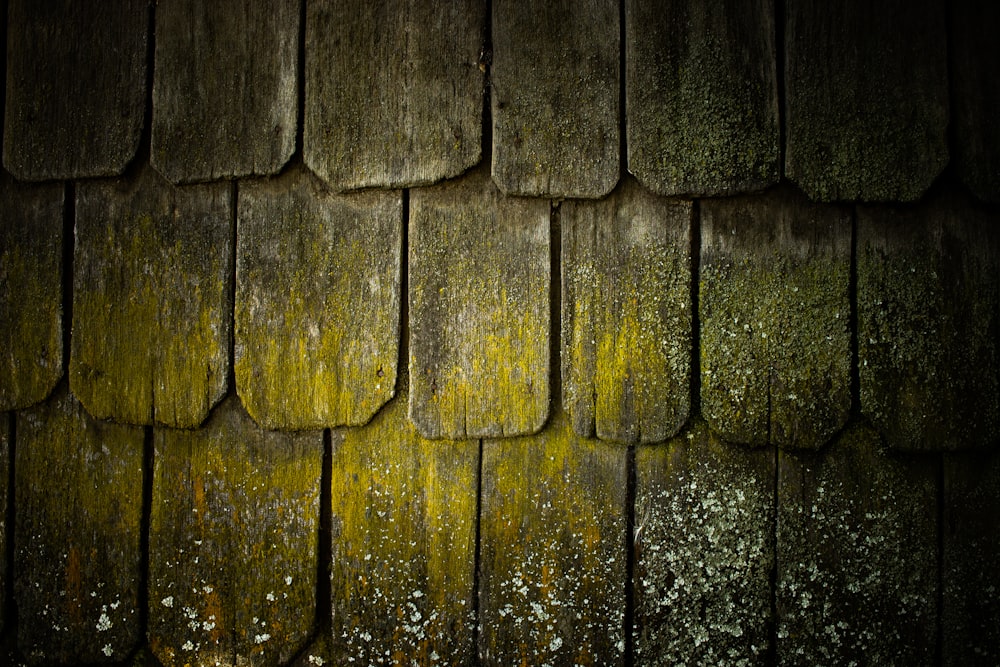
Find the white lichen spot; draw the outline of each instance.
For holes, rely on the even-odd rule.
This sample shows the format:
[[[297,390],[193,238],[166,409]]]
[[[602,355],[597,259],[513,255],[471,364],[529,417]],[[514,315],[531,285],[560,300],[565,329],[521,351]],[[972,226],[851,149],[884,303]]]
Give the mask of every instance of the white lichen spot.
[[[271,636],[267,633],[262,633],[264,634],[255,635],[254,640],[255,644],[261,644],[269,640],[270,640]]]
[[[276,598],[273,592],[268,592],[265,597],[268,602],[272,602],[276,601]]]
[[[291,586],[293,581],[293,577],[291,576],[286,576],[284,580],[286,585],[287,586]]]
[[[98,632],[110,630],[113,624],[107,614],[102,612],[101,616],[98,620],[96,628]]]
[[[114,651],[110,643],[103,646],[101,650],[103,654],[107,657],[111,657]]]
[[[162,605],[168,608],[172,608],[173,606],[174,600],[172,596],[169,596],[162,599],[161,602]]]
[[[181,647],[182,650],[186,651],[190,651],[194,650],[194,646],[192,642],[188,639]]]

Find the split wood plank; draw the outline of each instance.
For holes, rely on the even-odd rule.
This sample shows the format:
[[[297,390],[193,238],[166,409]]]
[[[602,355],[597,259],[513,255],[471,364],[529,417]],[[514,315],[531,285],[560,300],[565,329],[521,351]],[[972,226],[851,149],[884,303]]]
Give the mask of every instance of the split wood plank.
[[[892,457],[883,447],[878,434],[867,426],[853,426],[821,453],[779,451],[776,607],[778,612],[777,653],[778,664],[933,664],[936,640],[938,577],[937,466],[935,460]]]
[[[785,6],[785,61],[786,175],[815,200],[911,201],[919,198],[948,162],[947,129],[949,114],[945,3],[934,0],[894,0],[876,3],[846,3],[791,0]]]
[[[484,78],[480,62],[486,23],[486,4],[476,0],[456,0],[434,3],[406,0],[384,3],[310,0],[306,7],[304,151],[305,164],[337,190],[371,187],[405,187],[428,184],[456,176],[480,161]]]
[[[63,219],[64,187],[58,184],[35,186],[18,185],[4,173],[0,178],[0,410],[12,410],[31,406],[47,397],[63,374],[62,264],[63,252]]]
[[[858,336],[861,407],[894,449],[948,450],[994,446],[1000,433],[1000,353],[996,333],[1000,328],[1000,245],[997,214],[954,192],[933,198],[920,208],[862,207],[858,213]]]
[[[493,47],[491,77],[491,96],[493,127],[492,175],[498,186],[507,194],[527,196],[600,198],[613,190],[620,173],[619,144],[619,5],[611,0],[494,0],[492,7]]]
[[[402,198],[400,191],[339,195],[331,193],[305,169],[295,169],[278,179],[248,183],[240,189],[237,252],[235,373],[237,390],[250,415],[265,428],[299,429],[364,424],[394,395],[398,363],[401,300]]]
[[[155,7],[156,28],[151,163],[172,182],[186,182],[277,173],[295,151],[297,123],[300,0],[243,0],[222,3],[210,0],[160,0]]]
[[[154,438],[155,457],[150,524],[149,642],[155,656],[167,667],[192,664],[272,667],[287,663],[302,646],[313,628],[316,602],[320,483],[323,449],[321,431],[290,433],[260,430],[232,396],[215,410],[208,422],[198,430],[155,429]]]
[[[705,422],[699,420],[664,446],[636,449],[635,566],[635,618],[633,630],[636,664],[760,664],[768,653],[771,628],[771,576],[774,563],[773,535],[775,530],[774,491],[776,460],[773,448],[754,449],[726,444],[711,434]]]
[[[623,665],[626,568],[626,519],[628,452],[624,447],[576,436],[563,411],[557,411],[544,431],[528,438],[484,441],[482,467],[479,660],[484,665],[539,665],[544,664]]]
[[[0,632],[4,629],[6,621],[6,611],[9,607],[8,603],[7,574],[9,565],[6,558],[10,528],[7,523],[8,511],[11,440],[11,427],[13,420],[8,413],[0,412],[0,551],[3,555],[0,559]]]
[[[159,424],[188,428],[198,426],[226,392],[230,365],[229,340],[231,334],[233,226],[231,191],[228,185],[174,187],[147,167],[134,180],[81,183],[77,192],[76,246],[74,264],[73,323],[70,383],[74,393],[94,416],[137,424]]]
[[[550,314],[550,203],[546,200],[504,197],[481,169],[457,181],[411,192],[410,209],[409,305],[410,321],[410,419],[425,438],[505,437],[538,432],[547,419],[549,410]]]
[[[18,648],[30,663],[88,664],[124,660],[141,639],[140,602],[144,429],[98,421],[90,416],[63,386],[45,403],[16,415],[17,439],[15,450],[15,572],[14,589],[18,613]]]
[[[690,407],[691,331],[692,323],[691,202],[654,197],[629,178],[609,197],[598,202],[568,201],[559,207],[562,239],[562,354],[563,402],[577,435],[621,442],[658,442],[675,435],[687,419]]]
[[[813,204],[788,188],[762,196],[703,201],[700,289],[701,392],[702,410],[712,429],[728,440],[756,445],[771,443],[784,447],[819,448],[844,425],[850,412],[850,273],[852,224],[848,209]]]
[[[726,195],[761,189],[779,181],[779,123],[773,0],[708,2],[697,0],[628,0],[625,4],[626,35],[626,91],[628,167],[640,182],[659,194]]]
[[[8,10],[6,107],[4,129],[4,166],[19,180],[68,179],[119,175],[136,154],[144,121],[147,78],[147,46],[150,4],[147,0],[103,0],[97,3],[69,0],[10,0]]]

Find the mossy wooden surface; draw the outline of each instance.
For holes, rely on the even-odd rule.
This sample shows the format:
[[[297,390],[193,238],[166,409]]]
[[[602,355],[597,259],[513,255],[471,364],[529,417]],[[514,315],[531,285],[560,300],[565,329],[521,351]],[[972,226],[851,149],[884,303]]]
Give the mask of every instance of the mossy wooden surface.
[[[949,118],[948,77],[945,3],[934,0],[893,0],[877,3],[847,3],[792,0],[785,4],[785,174],[815,200],[911,201],[919,198],[948,162],[947,127]]]
[[[548,201],[505,197],[501,195],[482,169],[457,182],[411,191],[409,247],[410,383],[409,417],[425,438],[501,437],[537,432],[547,419],[549,407],[550,263],[550,207]]]
[[[63,210],[64,190],[61,185],[28,186],[16,185],[7,175],[0,175],[0,411],[24,408],[43,400],[52,390],[63,373],[62,265],[63,249]]]
[[[474,657],[474,577],[477,515],[479,444],[475,441],[432,442],[419,436],[406,417],[406,397],[403,393],[364,428],[334,431],[332,455],[332,632],[329,643],[331,664],[390,664],[457,665],[472,664]]]
[[[958,195],[942,195],[919,209],[862,207],[858,214],[858,335],[861,407],[894,449],[945,450],[994,446],[1000,434],[1000,355],[997,338],[1000,322],[1000,239],[997,216]]]
[[[501,190],[512,195],[554,197],[602,197],[613,189],[619,177],[619,5],[612,0],[558,0],[554,2],[524,2],[520,0],[493,0],[492,5],[492,43],[491,96],[493,128],[492,175]]]
[[[148,0],[103,0],[99,2],[12,0],[7,5],[7,48],[6,109],[4,117],[4,167],[21,180],[45,180],[118,175],[137,151],[144,119],[147,70],[146,58],[150,7]]]
[[[426,184],[458,175],[480,161],[484,75],[479,66],[486,25],[486,3],[474,0],[429,3],[418,0],[398,0],[387,3],[310,0],[306,6],[305,66],[304,157],[306,165],[337,190],[371,187],[403,187]]]
[[[239,0],[225,3],[211,0],[161,0],[154,5],[156,26],[151,163],[173,182],[199,181],[256,174],[270,174],[279,171],[295,150],[297,121],[300,0]]]
[[[12,418],[6,413],[0,411],[0,551],[5,555],[0,560],[0,632],[4,629],[6,621],[7,597],[7,574],[9,565],[6,558],[10,529],[7,522],[8,512],[10,457],[11,448],[10,441]]]
[[[342,195],[331,194],[305,170],[296,170],[278,180],[249,183],[240,189],[237,260],[235,369],[237,389],[250,415],[265,428],[315,428],[366,423],[394,393],[397,374],[401,299],[402,197],[398,191]]]
[[[197,427],[226,392],[232,316],[231,264],[233,239],[230,187],[224,185],[173,187],[148,167],[134,181],[86,182],[77,187],[72,346],[70,365],[70,386],[92,415],[137,424],[163,424],[175,427]]]
[[[768,653],[771,629],[771,575],[774,562],[773,537],[775,525],[773,496],[776,458],[773,448],[752,449],[722,443],[700,419],[664,446],[639,447],[636,452],[635,563],[634,575],[635,613],[633,630],[636,665],[725,664],[761,664]]]
[[[784,447],[819,448],[844,425],[850,410],[850,276],[851,220],[846,209],[811,204],[792,191],[784,189],[762,197],[702,201],[702,234],[700,288],[701,395],[702,411],[713,430],[729,440],[757,445],[770,442]]]
[[[661,194],[721,195],[761,189],[777,181],[780,175],[778,105],[773,0],[706,2],[699,0],[630,0],[625,3],[628,169],[646,186]]]
[[[932,460],[899,458],[885,451],[876,432],[867,426],[853,426],[820,454],[779,452],[776,607],[778,612],[777,655],[779,664],[933,664],[936,639],[938,583],[937,467]]]
[[[14,593],[17,605],[18,649],[31,664],[75,664],[123,661],[141,640],[140,611],[140,548],[143,471],[143,429],[94,420],[63,386],[44,404],[17,414],[17,441],[15,445],[15,520]]]
[[[287,663],[302,646],[315,625],[320,482],[323,445],[321,432],[282,433],[258,429],[233,396],[215,410],[210,420],[198,431],[158,428],[154,433],[154,467],[149,542],[149,645],[165,667],[220,664],[271,667]]]
[[[566,201],[560,207],[562,243],[562,352],[563,402],[577,435],[621,442],[659,442],[677,433],[688,417],[691,394],[690,380],[692,311],[691,296],[691,202],[654,198],[629,178],[612,196],[599,202]]]
[[[543,432],[531,437],[483,442],[479,595],[480,611],[479,658],[482,665],[624,665],[624,627],[626,564],[626,521],[627,451],[624,447],[576,436],[564,414],[559,410]]]

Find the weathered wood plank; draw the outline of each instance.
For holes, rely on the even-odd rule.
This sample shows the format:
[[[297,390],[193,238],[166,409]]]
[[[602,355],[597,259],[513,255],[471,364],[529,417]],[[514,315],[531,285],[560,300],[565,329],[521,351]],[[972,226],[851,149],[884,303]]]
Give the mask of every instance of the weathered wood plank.
[[[60,185],[28,186],[17,185],[5,174],[0,174],[0,411],[24,408],[42,400],[50,393],[63,373],[62,269],[64,188]]]
[[[425,438],[503,437],[537,432],[545,422],[549,411],[550,259],[550,206],[547,200],[512,198],[502,196],[481,169],[459,181],[411,192],[410,209],[409,305],[410,321],[410,418]]]
[[[279,179],[249,183],[240,188],[237,253],[235,373],[237,389],[250,415],[265,428],[315,428],[366,423],[395,392],[398,359],[401,299],[402,197],[398,191],[342,195],[332,194],[306,171],[297,169]]]
[[[626,90],[628,169],[645,185],[660,194],[723,195],[761,189],[776,182],[780,178],[778,105],[773,0],[706,2],[698,0],[629,0],[625,3],[626,39]]]
[[[877,433],[866,426],[853,426],[821,454],[779,452],[776,604],[778,613],[777,652],[778,664],[934,664],[937,615],[937,468],[932,460],[893,458],[884,449]]]
[[[154,438],[155,457],[150,525],[149,642],[154,654],[167,667],[192,664],[270,666],[288,663],[313,629],[316,598],[320,482],[323,447],[321,431],[290,433],[260,430],[233,396],[221,404],[201,430],[155,429]]]
[[[195,427],[204,420],[212,406],[225,395],[230,362],[229,354],[232,314],[231,262],[233,240],[230,188],[224,184],[177,188],[162,180],[155,171],[146,167],[133,181],[85,182],[78,187],[70,385],[92,415],[138,424],[163,424],[176,427]]]
[[[300,0],[242,0],[222,3],[210,0],[161,0],[156,3],[156,28],[151,163],[172,182],[186,182],[278,172],[294,152],[297,126],[297,82]]]
[[[691,325],[691,202],[654,198],[630,179],[601,202],[567,201],[561,205],[562,263],[562,358],[563,404],[578,435],[622,442],[659,442],[675,434],[686,421],[690,407]]]
[[[7,575],[8,570],[7,547],[10,529],[7,524],[10,465],[11,437],[11,425],[13,421],[8,413],[0,412],[0,551],[3,555],[0,559],[0,632],[5,627],[8,604]]]
[[[636,664],[758,664],[765,660],[771,629],[771,576],[773,564],[775,453],[771,448],[751,449],[722,443],[700,419],[665,446],[637,448],[636,455],[635,562],[635,618],[633,630]]]
[[[95,420],[62,386],[46,403],[17,414],[17,441],[15,449],[15,574],[14,589],[18,614],[18,648],[31,663],[80,664],[124,660],[141,638],[139,602],[144,430]]]
[[[894,449],[943,450],[993,446],[1000,434],[1000,351],[997,339],[1000,322],[1000,242],[997,214],[980,208],[967,198],[945,194],[918,208],[862,207],[858,213],[858,335],[861,407]]]
[[[576,436],[564,414],[559,410],[545,430],[530,438],[484,441],[482,467],[479,658],[483,665],[600,664],[623,665],[626,567],[626,520],[627,450],[622,447]]]
[[[702,201],[702,248],[700,284],[701,397],[703,414],[713,429],[726,439],[753,444],[773,443],[780,446],[818,448],[845,424],[850,410],[850,284],[851,222],[848,210],[812,204],[791,190],[782,190],[762,197]]]
[[[106,0],[96,3],[77,0],[10,0],[8,5],[6,110],[4,120],[4,166],[19,180],[65,179],[119,175],[136,153],[144,120],[146,96],[147,46],[149,19],[149,0]]]
[[[601,198],[613,189],[619,177],[619,6],[612,0],[556,1],[493,0],[492,7],[493,44],[491,82],[493,133],[492,175],[499,188],[509,195]]]
[[[949,114],[945,3],[935,0],[893,0],[879,3],[790,0],[785,7],[785,98],[786,138],[785,173],[815,200],[909,201],[919,198],[948,162],[947,129]]]
[[[486,22],[486,3],[474,0],[429,3],[418,0],[399,0],[388,3],[339,2],[335,0],[311,0],[307,3],[305,80],[304,155],[305,164],[337,190],[371,187],[404,187],[427,184],[458,175],[481,160],[483,74],[478,66]]]

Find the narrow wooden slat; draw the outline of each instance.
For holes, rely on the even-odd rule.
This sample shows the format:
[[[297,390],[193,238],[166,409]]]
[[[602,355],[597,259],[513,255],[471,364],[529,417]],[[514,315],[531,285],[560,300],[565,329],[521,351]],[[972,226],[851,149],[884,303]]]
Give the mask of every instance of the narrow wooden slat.
[[[597,202],[567,201],[560,208],[562,243],[562,352],[563,402],[578,435],[622,442],[658,442],[675,434],[686,421],[690,407],[691,325],[691,203],[655,198],[629,179],[607,199]]]
[[[410,211],[409,304],[411,345],[409,365],[411,386],[409,415],[419,432],[429,438],[501,437],[537,432],[545,422],[549,410],[550,260],[550,207],[548,201],[504,197],[480,169],[459,181],[411,192]]]
[[[155,7],[156,29],[151,163],[173,182],[205,181],[218,178],[277,173],[295,150],[297,122],[297,82],[300,0],[242,0],[222,3],[209,0],[160,0]]]
[[[398,191],[334,196],[305,170],[296,169],[279,179],[250,183],[240,188],[237,253],[235,372],[237,389],[250,415],[265,428],[312,428],[364,424],[394,394],[399,353],[399,328],[401,300],[402,198]]]
[[[625,3],[626,31],[626,91],[628,168],[644,185],[661,194],[725,195],[760,189],[776,182],[780,177],[778,105],[773,0],[709,2],[699,0],[629,0]]]
[[[700,283],[701,365],[701,397],[703,414],[717,434],[738,442],[818,449],[845,424],[850,410],[850,281],[851,221],[847,209],[812,204],[790,190],[781,190],[762,197],[702,201],[702,250]]]
[[[4,120],[4,166],[20,180],[46,180],[118,175],[136,154],[143,124],[146,98],[147,45],[149,21],[149,0],[103,0],[97,3],[75,0],[10,0],[8,9],[6,110]]]
[[[406,0],[385,3],[309,0],[306,8],[304,158],[306,165],[337,190],[371,187],[403,187],[426,184],[458,175],[481,160],[483,74],[479,66],[486,21],[486,4],[478,0],[454,0],[434,3]]]
[[[569,664],[624,665],[624,622],[626,567],[625,527],[628,452],[623,447],[577,437],[561,410],[542,433],[528,438],[487,441],[483,443],[480,580],[480,624],[479,657],[483,665],[513,665]]]
[[[63,373],[62,306],[63,209],[64,189],[61,185],[27,186],[17,185],[5,174],[0,176],[0,410],[12,410],[29,406],[47,397]]]
[[[492,176],[502,191],[512,195],[597,198],[613,190],[619,176],[619,6],[613,0],[493,0],[492,7],[493,66],[491,72],[491,95],[493,126]]]
[[[760,664],[768,651],[771,628],[771,575],[774,562],[773,536],[775,528],[774,502],[775,456],[772,448],[751,449],[726,444],[710,433],[704,421],[698,421],[664,446],[638,448],[636,453],[635,562],[635,618],[633,630],[636,664]]]
[[[70,378],[71,388],[92,415],[137,424],[163,424],[176,427],[197,427],[226,392],[230,361],[231,309],[232,205],[229,187],[223,184],[177,188],[162,180],[152,169],[146,168],[133,181],[90,182],[81,184],[77,191],[76,246],[74,264],[73,326]]]
[[[77,664],[124,660],[141,638],[139,601],[143,463],[143,429],[93,420],[63,386],[44,404],[17,414],[14,541],[16,546],[14,592],[17,604],[17,647],[32,664],[47,663]]]
[[[323,447],[321,432],[285,433],[258,429],[235,398],[229,398],[217,408],[209,421],[199,431],[158,429],[154,433],[155,458],[149,544],[149,643],[155,656],[167,667],[192,664],[266,666],[286,664],[306,640],[313,627],[316,598],[320,481]]]
[[[10,529],[7,524],[8,510],[11,439],[11,425],[13,421],[7,413],[0,412],[0,518],[0,551],[3,555],[0,559],[0,632],[4,629],[6,621],[6,611],[8,607],[8,599],[7,576],[9,565],[7,557],[7,548]]]

